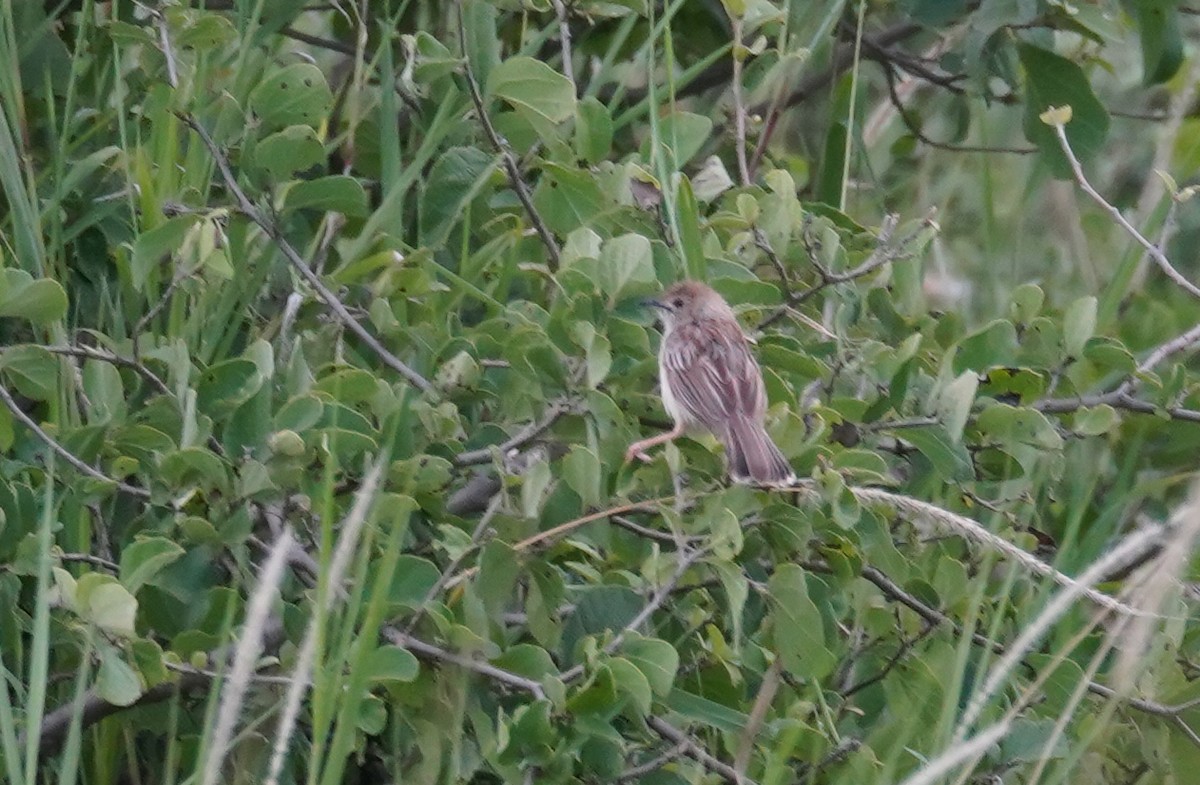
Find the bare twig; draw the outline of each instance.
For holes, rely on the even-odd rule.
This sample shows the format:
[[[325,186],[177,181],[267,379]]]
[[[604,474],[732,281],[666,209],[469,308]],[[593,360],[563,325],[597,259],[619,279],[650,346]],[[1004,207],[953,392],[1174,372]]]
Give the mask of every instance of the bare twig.
[[[660,585],[646,605],[601,649],[606,654],[612,654],[620,648],[628,634],[635,631],[645,623],[663,604],[672,594],[685,573],[698,559],[708,552],[708,548],[697,548],[685,553],[679,551],[676,569],[670,577]],[[574,666],[561,673],[560,678],[565,684],[576,680],[584,674],[585,667],[582,663]]]
[[[754,785],[754,781],[739,775],[736,770],[709,754],[702,746],[683,731],[656,715],[650,715],[646,719],[648,725],[665,740],[677,744],[682,745],[687,755],[697,761],[709,771],[722,777],[725,781],[739,785]]]
[[[562,416],[570,411],[570,406],[565,400],[552,401],[541,418],[500,444],[461,453],[452,460],[456,466],[462,467],[485,463],[491,460],[494,448],[504,455],[515,449],[519,449],[545,432]]]
[[[81,702],[69,701],[45,715],[39,728],[39,755],[46,756],[55,752],[64,741],[73,722],[78,721],[81,728],[86,728],[105,718],[137,707],[155,704],[169,699],[178,694],[209,687],[212,680],[207,673],[182,673],[178,680],[160,683],[144,691],[133,704],[123,706],[110,703],[98,694],[95,688],[89,689]],[[285,636],[281,619],[274,617],[268,621],[262,636],[264,648],[271,651],[282,642]],[[207,658],[211,663],[227,662],[231,647],[227,646],[208,653]],[[18,747],[24,748],[25,742],[23,734],[18,740]]]
[[[525,551],[570,532],[585,525],[617,515],[637,511],[648,511],[656,509],[661,504],[672,501],[673,497],[663,497],[640,502],[633,502],[619,505],[574,519],[519,541],[512,546],[516,552]],[[445,588],[451,588],[458,585],[472,576],[478,571],[477,566],[464,571],[446,583]]]
[[[101,568],[114,573],[118,572],[120,568],[119,564],[109,559],[91,554],[81,553],[61,553],[56,555],[60,561],[69,563],[72,562],[84,563]]]
[[[813,94],[834,84],[839,76],[854,64],[855,50],[851,42],[841,42],[836,46],[828,66],[788,85],[790,92],[777,94],[769,106],[754,107],[751,111],[756,114],[765,114],[766,119],[753,156],[749,164],[750,171],[756,171],[763,157],[784,110],[808,100]],[[873,45],[887,47],[911,37],[922,31],[922,25],[907,21],[867,38]]]
[[[626,770],[617,778],[617,782],[622,782],[639,779],[645,775],[658,770],[671,761],[685,754],[687,750],[686,741],[673,743],[656,756]]]
[[[550,272],[556,272],[560,264],[561,254],[558,244],[535,207],[528,187],[522,177],[519,164],[509,145],[498,133],[492,123],[469,58],[464,49],[463,56],[464,73],[471,98],[486,136],[494,149],[501,157],[511,186],[521,203],[548,253]],[[457,19],[460,44],[465,47],[466,31],[461,0],[457,5]]]
[[[300,31],[293,27],[289,26],[281,29],[280,33],[285,36],[301,42],[349,56],[354,56],[356,51],[353,45],[332,39],[324,38]]]
[[[1160,364],[1173,355],[1195,348],[1200,342],[1200,323],[1185,332],[1161,344],[1153,350],[1139,364],[1134,372],[1111,391],[1092,395],[1046,399],[1032,403],[1033,407],[1045,413],[1069,413],[1084,407],[1105,405],[1139,413],[1162,413],[1174,419],[1200,422],[1200,412],[1176,406],[1160,407],[1134,397],[1133,393],[1140,382],[1140,376],[1149,373]]]
[[[436,393],[430,382],[394,355],[353,317],[347,308],[313,271],[308,266],[275,223],[267,219],[263,214],[250,200],[238,184],[227,158],[205,128],[191,115],[180,113],[179,118],[198,135],[212,156],[227,188],[234,197],[238,209],[257,225],[277,246],[291,265],[317,293],[320,298],[342,324],[368,346],[387,366],[401,375],[411,384],[426,394],[432,395]]]
[[[896,86],[895,80],[894,63],[885,59],[877,59],[884,72],[888,87],[890,101],[907,130],[918,140],[925,145],[950,152],[971,153],[993,153],[1027,155],[1035,153],[1038,148],[976,145],[964,145],[946,142],[940,142],[925,135],[920,126],[912,117],[902,101]]]
[[[789,293],[787,303],[775,309],[756,326],[756,330],[764,329],[788,314],[791,308],[804,302],[830,286],[849,282],[868,275],[889,263],[905,257],[909,252],[910,247],[924,229],[937,226],[934,220],[935,211],[931,210],[923,220],[919,228],[904,237],[896,239],[893,235],[900,219],[894,214],[887,215],[881,224],[875,249],[861,264],[845,272],[834,273],[813,262],[821,281],[802,291]]]
[[[560,34],[560,42],[562,51],[563,73],[572,84],[578,93],[578,85],[576,81],[573,66],[572,42],[569,21],[569,10],[564,0],[551,0],[555,10]]]
[[[393,628],[386,628],[383,633],[392,643],[407,649],[423,659],[455,665],[487,677],[502,684],[529,692],[535,699],[542,700],[546,697],[542,687],[538,682],[492,665],[480,660],[447,650],[413,637]]]
[[[456,575],[459,568],[471,552],[479,548],[488,531],[492,521],[499,510],[503,496],[497,493],[492,499],[473,532],[469,547],[464,549],[442,572],[414,609],[412,615],[404,627],[404,634],[412,633],[429,603],[433,601]]]
[[[57,455],[82,474],[115,487],[123,492],[141,499],[149,499],[151,495],[149,490],[128,484],[108,476],[84,462],[64,447],[44,430],[28,415],[21,409],[6,387],[0,384],[0,399],[16,419],[28,428]]]
[[[165,395],[172,395],[171,391],[163,381],[143,364],[136,360],[86,346],[71,346],[41,345],[38,347],[53,354],[95,360],[130,369],[134,371],[149,383],[158,392]]]
[[[1084,174],[1081,163],[1071,147],[1063,124],[1057,122],[1053,127],[1061,148],[1069,163],[1077,185],[1142,247],[1169,278],[1181,288],[1193,296],[1200,299],[1200,289],[1180,273],[1156,244],[1148,239],[1124,217],[1120,209],[1110,203],[1093,187]]]
[[[733,14],[730,19],[732,28],[733,44],[731,52],[732,62],[732,77],[731,86],[734,114],[735,147],[740,183],[743,187],[750,185],[751,181],[746,148],[746,108],[744,102],[742,78],[743,60],[749,54],[742,42],[742,20],[740,15]]]

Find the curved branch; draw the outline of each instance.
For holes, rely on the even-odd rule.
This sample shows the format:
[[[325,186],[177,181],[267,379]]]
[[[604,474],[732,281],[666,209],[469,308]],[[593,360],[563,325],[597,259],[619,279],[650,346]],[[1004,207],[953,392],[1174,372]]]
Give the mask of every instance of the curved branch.
[[[492,124],[470,61],[464,49],[463,57],[464,71],[471,99],[489,142],[502,159],[511,186],[525,210],[549,256],[549,268],[552,273],[557,271],[561,260],[561,254],[557,242],[533,204],[528,187],[522,178],[519,164],[507,142],[501,137]],[[458,31],[460,43],[467,40],[461,0],[457,4]]]
[[[266,219],[237,183],[228,160],[206,129],[190,114],[179,112],[175,115],[197,134],[214,159],[223,181],[235,200],[238,209],[260,228],[277,246],[291,265],[317,293],[320,298],[342,324],[368,346],[386,365],[424,393],[434,396],[435,392],[431,383],[384,347],[381,342],[357,321],[346,307],[311,269],[274,223]]]
[[[0,399],[16,419],[28,428],[56,454],[79,472],[89,477],[114,486],[121,491],[141,499],[149,500],[151,495],[149,490],[128,484],[107,475],[86,463],[65,448],[21,409],[6,387],[0,384]]]

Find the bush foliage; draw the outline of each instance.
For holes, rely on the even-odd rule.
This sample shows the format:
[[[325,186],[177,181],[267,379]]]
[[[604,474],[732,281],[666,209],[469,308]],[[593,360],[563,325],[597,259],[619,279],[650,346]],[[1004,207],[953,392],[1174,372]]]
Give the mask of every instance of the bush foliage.
[[[1190,10],[1171,0],[830,2],[585,0],[132,3],[6,3],[0,11],[0,184],[3,188],[0,384],[0,766],[10,782],[604,783],[1187,782],[1200,764],[1200,655],[1189,581],[1199,509],[1188,493],[1200,439],[1200,391],[1188,358],[1199,337],[1191,180],[1200,166]],[[621,458],[629,442],[671,426],[657,395],[657,331],[641,301],[684,276],[708,281],[735,305],[766,374],[769,430],[803,480],[785,492],[728,485],[718,443],[697,434],[632,465]]]

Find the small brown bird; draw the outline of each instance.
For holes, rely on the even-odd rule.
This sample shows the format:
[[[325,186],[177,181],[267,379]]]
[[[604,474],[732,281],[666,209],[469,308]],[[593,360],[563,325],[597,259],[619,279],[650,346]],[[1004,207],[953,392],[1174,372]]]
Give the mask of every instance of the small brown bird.
[[[659,354],[660,382],[664,406],[675,422],[673,430],[629,445],[625,460],[650,460],[644,450],[674,439],[690,429],[705,428],[724,444],[730,474],[734,482],[783,487],[796,481],[793,470],[765,430],[763,423],[767,400],[761,372],[732,309],[718,293],[703,283],[685,280],[670,287],[660,298],[646,303],[660,310],[664,333]]]

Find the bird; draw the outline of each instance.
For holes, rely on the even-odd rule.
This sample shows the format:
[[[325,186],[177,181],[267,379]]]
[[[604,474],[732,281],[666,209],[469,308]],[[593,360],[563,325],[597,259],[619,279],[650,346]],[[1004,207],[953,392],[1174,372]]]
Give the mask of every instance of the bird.
[[[659,311],[663,329],[659,358],[660,387],[664,406],[674,421],[674,429],[629,445],[624,459],[651,461],[645,450],[675,439],[689,431],[707,430],[723,442],[730,478],[737,483],[781,488],[795,483],[794,471],[763,427],[767,401],[762,373],[732,308],[718,292],[702,282],[686,279],[669,287],[661,296],[644,302]]]

